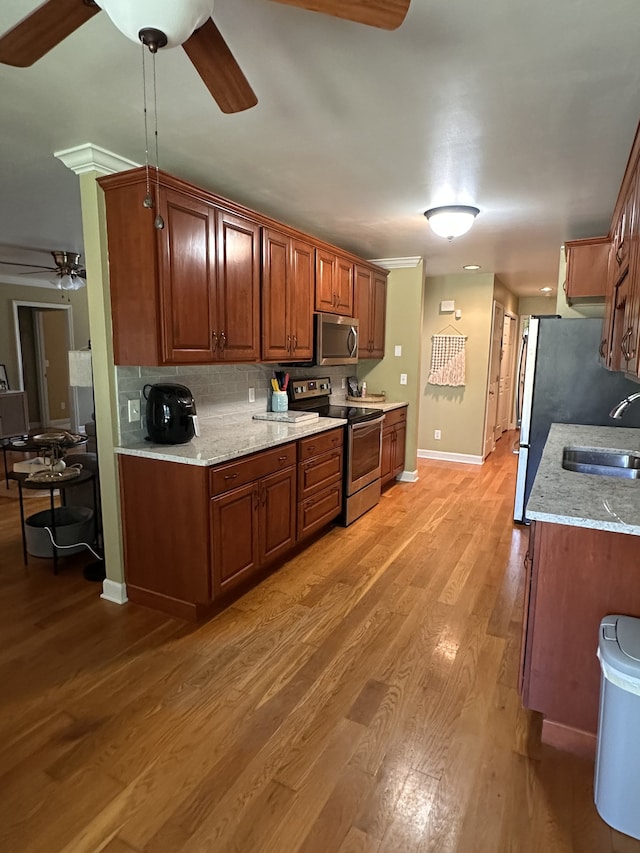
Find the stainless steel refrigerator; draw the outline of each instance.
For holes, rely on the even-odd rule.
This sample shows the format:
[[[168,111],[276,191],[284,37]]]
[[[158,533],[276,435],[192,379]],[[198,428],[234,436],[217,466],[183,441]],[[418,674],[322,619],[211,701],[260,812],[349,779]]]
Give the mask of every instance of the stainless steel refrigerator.
[[[618,427],[640,427],[640,405],[628,409],[621,420],[610,419],[608,414],[615,404],[628,395],[640,390],[640,385],[627,379],[621,374],[608,371],[601,366],[598,353],[602,335],[602,319],[574,319],[551,316],[531,317],[521,343],[517,387],[517,417],[520,430],[514,512],[514,521],[527,523],[526,506],[551,423],[600,425]]]

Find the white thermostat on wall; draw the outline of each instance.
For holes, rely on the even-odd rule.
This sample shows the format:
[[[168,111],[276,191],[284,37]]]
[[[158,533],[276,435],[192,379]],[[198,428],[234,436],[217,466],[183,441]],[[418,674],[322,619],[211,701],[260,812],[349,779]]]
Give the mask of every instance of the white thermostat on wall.
[[[450,312],[454,312],[455,308],[455,304],[454,300],[445,300],[440,302],[440,313]]]

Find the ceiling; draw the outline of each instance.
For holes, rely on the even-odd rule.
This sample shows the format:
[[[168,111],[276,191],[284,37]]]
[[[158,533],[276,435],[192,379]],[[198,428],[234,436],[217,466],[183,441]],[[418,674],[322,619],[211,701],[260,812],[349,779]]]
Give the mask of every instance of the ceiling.
[[[511,0],[414,0],[402,27],[390,33],[263,0],[216,0],[214,18],[259,98],[258,107],[235,115],[222,115],[181,48],[158,54],[157,60],[160,167],[368,258],[424,256],[427,275],[460,273],[464,264],[477,263],[520,295],[538,295],[541,286],[557,284],[559,250],[563,240],[606,233],[640,113],[640,60],[637,49],[637,0],[574,0],[515,3]],[[104,12],[100,13],[29,69],[0,66],[0,258],[50,264],[49,249],[83,250],[78,180],[52,153],[88,141],[137,162],[144,162],[141,50],[117,31]],[[422,211],[446,203],[472,203],[482,210],[470,233],[450,243],[431,234]],[[0,32],[4,32],[38,5],[34,0],[3,0],[0,9]]]

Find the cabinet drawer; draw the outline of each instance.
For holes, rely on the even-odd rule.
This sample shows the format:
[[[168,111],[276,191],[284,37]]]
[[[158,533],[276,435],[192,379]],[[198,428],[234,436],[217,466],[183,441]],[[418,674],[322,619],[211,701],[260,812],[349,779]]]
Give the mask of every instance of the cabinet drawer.
[[[343,468],[343,451],[341,447],[300,463],[298,467],[298,494],[300,500],[313,496],[316,492],[320,491],[334,483],[341,483]]]
[[[319,529],[333,520],[340,514],[342,507],[342,486],[340,482],[307,499],[302,501],[298,505],[298,540]]]
[[[407,417],[407,407],[396,409],[386,412],[383,424],[384,431],[399,424],[405,424]]]
[[[288,444],[241,459],[235,462],[229,463],[211,468],[209,474],[209,489],[212,496],[222,494],[230,489],[235,488],[296,464],[296,447],[294,442]]]
[[[299,441],[299,455],[298,457],[300,462],[321,454],[333,449],[336,449],[343,446],[343,430],[342,427],[321,433],[315,435]]]

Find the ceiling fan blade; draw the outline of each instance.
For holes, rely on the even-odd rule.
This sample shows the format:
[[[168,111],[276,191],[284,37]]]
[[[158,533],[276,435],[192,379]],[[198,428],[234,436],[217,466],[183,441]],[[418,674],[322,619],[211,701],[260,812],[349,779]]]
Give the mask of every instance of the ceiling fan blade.
[[[220,32],[211,18],[206,23],[192,34],[182,46],[223,113],[234,113],[242,111],[257,105],[257,98]]]
[[[18,67],[29,67],[101,10],[94,2],[83,0],[48,0],[4,35],[0,40],[0,63]]]
[[[15,267],[19,266],[22,267],[27,267],[34,270],[38,269],[43,270],[56,270],[56,267],[52,267],[30,264],[22,263],[7,261],[0,261],[0,265],[3,265]]]
[[[392,30],[396,29],[403,23],[409,8],[410,0],[273,0],[282,4],[298,7],[332,16],[383,29]]]

